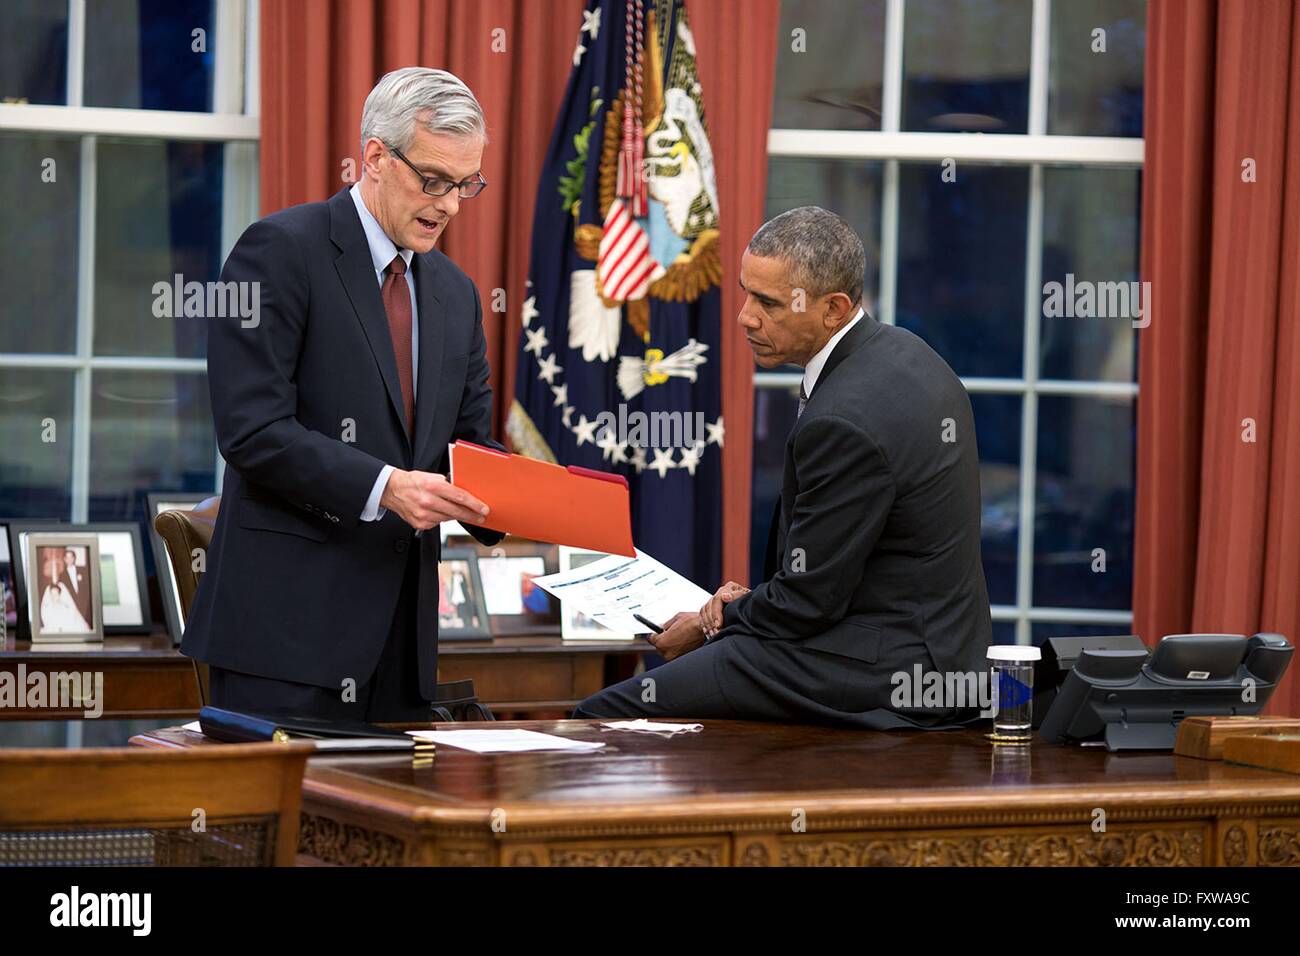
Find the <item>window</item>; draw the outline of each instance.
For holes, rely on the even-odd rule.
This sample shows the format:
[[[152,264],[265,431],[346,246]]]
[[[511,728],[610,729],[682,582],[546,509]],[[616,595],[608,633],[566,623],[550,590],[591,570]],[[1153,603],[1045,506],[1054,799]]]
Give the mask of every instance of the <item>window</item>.
[[[1103,317],[1052,307],[1044,287],[1117,289],[1138,280],[1145,0],[783,0],[769,160],[768,217],[810,202],[834,210],[855,225],[867,248],[866,305],[880,321],[905,327],[927,340],[961,376],[972,398],[981,461],[983,554],[997,642],[1037,642],[1059,633],[1106,633],[1131,628],[1138,298]],[[800,372],[793,369],[756,372],[751,572],[757,580],[778,485],[785,439],[794,421]]]
[[[209,406],[202,319],[157,317],[158,283],[217,280],[225,256],[257,212],[258,89],[257,0],[7,0],[5,33],[0,36],[0,161],[8,173],[0,182],[0,392],[0,517],[59,517],[71,521],[144,520],[144,495],[155,490],[204,492],[217,489],[221,471]]]

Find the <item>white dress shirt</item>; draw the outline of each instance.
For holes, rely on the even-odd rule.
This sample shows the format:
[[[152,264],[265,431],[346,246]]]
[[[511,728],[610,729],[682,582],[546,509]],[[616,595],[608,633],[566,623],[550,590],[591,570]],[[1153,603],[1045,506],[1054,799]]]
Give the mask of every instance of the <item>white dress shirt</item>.
[[[826,344],[811,358],[805,367],[804,375],[802,381],[803,393],[806,397],[811,395],[818,379],[826,363],[837,344],[861,319],[864,315],[864,311],[861,307],[855,316],[830,338]]]
[[[360,183],[356,183],[349,192],[358,213],[367,240],[378,282],[382,289],[389,263],[400,253],[407,265],[405,277],[411,300],[412,318],[412,342],[411,351],[413,400],[418,386],[419,335],[418,308],[416,298],[413,271],[411,267],[414,251],[409,249],[398,249],[365,205],[361,195]],[[395,466],[385,465],[378,476],[360,517],[361,521],[373,521],[381,519],[387,511],[378,505]]]

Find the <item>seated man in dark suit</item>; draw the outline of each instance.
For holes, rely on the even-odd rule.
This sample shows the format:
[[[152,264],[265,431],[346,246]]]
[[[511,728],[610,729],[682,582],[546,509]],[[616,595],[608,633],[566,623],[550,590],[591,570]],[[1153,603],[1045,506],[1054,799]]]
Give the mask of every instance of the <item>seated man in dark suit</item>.
[[[909,691],[901,702],[896,691],[917,674],[973,675],[987,668],[984,657],[991,637],[990,611],[980,552],[980,481],[973,414],[965,388],[947,364],[915,334],[878,323],[861,308],[866,256],[860,239],[843,219],[818,207],[802,207],[778,216],[757,230],[741,260],[740,283],[747,296],[738,320],[761,367],[803,366],[799,417],[786,446],[783,486],[769,541],[765,580],[751,591],[730,581],[698,612],[677,614],[652,641],[669,663],[610,687],[580,703],[576,717],[633,716],[752,719],[836,724],[873,729],[944,726],[974,714],[978,699],[919,706]]]

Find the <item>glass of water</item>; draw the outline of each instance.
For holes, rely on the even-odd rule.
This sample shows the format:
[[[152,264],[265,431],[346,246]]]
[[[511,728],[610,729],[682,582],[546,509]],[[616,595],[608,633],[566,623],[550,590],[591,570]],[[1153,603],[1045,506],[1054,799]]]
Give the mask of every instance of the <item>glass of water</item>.
[[[1034,673],[1034,663],[1041,659],[1041,648],[1024,645],[991,645],[987,653],[997,710],[993,717],[993,732],[990,738],[998,743],[1028,743],[1032,738],[1032,705]]]

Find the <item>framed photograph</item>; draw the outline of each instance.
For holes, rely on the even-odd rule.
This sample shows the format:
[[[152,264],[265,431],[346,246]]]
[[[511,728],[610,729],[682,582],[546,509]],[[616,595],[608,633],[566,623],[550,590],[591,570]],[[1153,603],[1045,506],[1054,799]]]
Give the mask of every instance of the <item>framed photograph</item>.
[[[476,544],[479,573],[484,587],[485,603],[493,635],[559,634],[559,602],[532,582],[535,578],[558,570],[558,546],[520,538],[508,538],[493,547]]]
[[[62,522],[58,519],[0,518],[0,583],[3,587],[3,615],[8,635],[15,639],[31,639],[23,621],[27,600],[24,593],[18,586],[15,567],[21,562],[15,558],[20,554],[16,538],[10,533],[13,523],[20,523],[26,526],[57,526]]]
[[[491,636],[482,582],[479,572],[476,552],[470,548],[444,548],[439,566],[439,596],[438,615],[440,640],[484,639]]]
[[[560,615],[562,640],[632,641],[636,639],[636,634],[612,631],[578,611],[566,610],[561,602]],[[608,556],[607,553],[566,546],[559,546],[559,572],[576,569]]]
[[[31,590],[27,580],[33,572],[26,540],[37,534],[49,537],[71,538],[90,535],[96,539],[96,591],[101,594],[100,634],[145,634],[152,629],[139,525],[134,522],[106,522],[52,526],[15,521],[10,527],[18,542],[17,553],[25,558],[14,566],[19,588],[24,595],[30,596]],[[30,606],[25,617],[29,623],[33,617]]]
[[[33,643],[74,642],[97,642],[103,640],[101,575],[100,568],[99,537],[93,533],[47,533],[19,531],[18,536],[23,548],[23,560],[17,564],[26,573],[25,586],[28,625]]]
[[[183,636],[185,624],[185,616],[172,564],[165,542],[154,528],[153,522],[155,517],[165,511],[176,510],[190,511],[201,502],[213,496],[216,492],[204,493],[152,492],[147,495],[147,525],[167,631],[175,644],[179,644]]]

